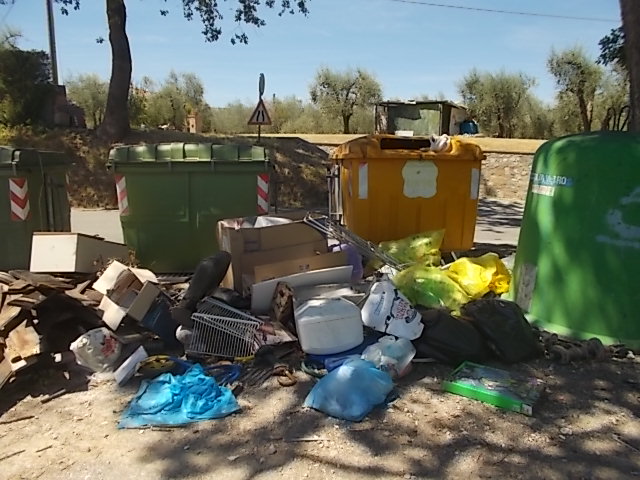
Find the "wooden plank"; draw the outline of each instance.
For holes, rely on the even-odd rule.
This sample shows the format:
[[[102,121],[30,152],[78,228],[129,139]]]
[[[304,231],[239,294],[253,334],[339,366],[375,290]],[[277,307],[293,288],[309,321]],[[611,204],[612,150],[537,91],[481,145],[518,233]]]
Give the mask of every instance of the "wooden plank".
[[[13,373],[12,366],[10,361],[7,356],[4,356],[4,353],[0,353],[2,359],[0,362],[0,388],[12,377]]]
[[[19,317],[23,310],[19,307],[6,305],[0,310],[0,332],[8,329],[12,327],[12,322],[16,321]],[[16,297],[10,296],[9,299],[17,298]]]
[[[41,348],[39,336],[33,327],[28,325],[26,320],[10,332],[6,339],[7,348],[4,354],[8,354],[9,360],[13,363],[23,359],[27,359],[41,353]]]

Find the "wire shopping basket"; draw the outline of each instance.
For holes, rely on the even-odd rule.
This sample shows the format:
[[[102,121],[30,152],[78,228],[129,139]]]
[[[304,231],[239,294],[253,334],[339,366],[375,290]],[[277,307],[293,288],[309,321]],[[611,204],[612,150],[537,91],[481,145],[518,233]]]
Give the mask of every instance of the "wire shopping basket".
[[[253,355],[263,343],[258,333],[259,328],[262,324],[262,321],[212,298],[205,298],[198,306],[197,310],[191,317],[194,322],[193,335],[189,345],[186,349],[187,353],[194,355],[202,355],[224,357],[244,357]]]

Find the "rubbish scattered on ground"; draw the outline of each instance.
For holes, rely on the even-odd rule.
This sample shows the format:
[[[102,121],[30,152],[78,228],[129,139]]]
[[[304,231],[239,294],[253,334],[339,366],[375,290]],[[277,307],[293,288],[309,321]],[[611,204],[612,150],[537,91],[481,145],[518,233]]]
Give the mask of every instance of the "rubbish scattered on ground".
[[[382,404],[394,387],[393,380],[389,374],[378,369],[370,362],[364,360],[356,359],[347,362],[329,373],[318,381],[305,399],[304,406],[313,408],[333,417],[351,421],[360,421],[375,407]]]
[[[623,347],[619,353],[616,345],[606,348],[598,338],[593,338],[581,341],[564,338],[546,331],[541,331],[540,333],[544,347],[549,358],[564,364],[577,361],[588,360],[604,361],[614,356],[619,356],[626,357],[629,350]]]
[[[465,305],[462,309],[462,314],[473,320],[473,324],[487,340],[489,345],[499,359],[507,363],[515,363],[532,359],[540,356],[544,353],[539,338],[526,319],[522,310],[516,303],[493,298],[475,300]]]
[[[361,310],[354,304],[342,298],[333,298],[327,299],[317,298],[309,300],[296,308],[294,313],[296,324],[296,328],[301,347],[304,352],[311,354],[327,355],[346,351],[361,344],[364,338]]]
[[[123,244],[107,241],[103,239],[82,234],[61,232],[34,232],[31,251],[30,272],[59,274],[66,273],[89,273],[98,272],[108,265],[109,261],[113,259],[125,262],[129,259],[129,248]]]
[[[411,366],[411,362],[416,353],[416,349],[410,341],[404,338],[398,338],[391,336],[384,336],[378,340],[378,342],[366,348],[362,354],[362,359],[371,362],[378,368],[390,374],[392,378],[397,378],[405,376],[409,371]]]
[[[442,387],[445,391],[481,401],[504,409],[522,413],[529,416],[533,415],[533,408],[544,388],[543,382],[535,378],[522,378],[507,371],[470,362],[464,362],[443,382]]]
[[[189,368],[183,375],[163,374],[152,380],[143,380],[139,390],[123,414],[118,428],[137,428],[148,425],[181,425],[199,421],[224,417],[241,409],[235,398],[229,389],[219,386],[214,378],[208,376],[200,365],[196,364]]]
[[[401,240],[384,242],[380,243],[380,248],[403,265],[408,265],[418,264],[430,266],[439,266],[441,259],[440,249],[444,236],[445,230],[432,231],[410,236]]]
[[[217,228],[217,237],[221,250],[229,253],[233,259],[229,270],[222,283],[223,287],[232,288],[244,295],[255,282],[254,275],[256,266],[290,261],[313,256],[317,253],[324,254],[328,253],[328,245],[325,237],[301,221],[288,221],[284,224],[281,219],[269,217],[272,221],[264,223],[264,217],[226,219],[219,222]]]
[[[471,258],[464,257],[458,259],[449,265],[446,271],[449,276],[460,285],[471,299],[478,299],[490,292],[499,295],[508,292],[510,284],[511,275],[496,253],[488,253],[479,257]]]
[[[0,457],[0,461],[2,461],[12,457],[16,456],[25,452],[27,450],[23,449],[22,449]]]
[[[105,372],[115,370],[117,362],[122,351],[122,343],[111,331],[104,327],[100,327],[89,331],[82,335],[70,345],[70,350],[74,353],[77,363],[88,368],[95,372]]]
[[[35,418],[35,416],[33,415],[25,415],[27,416],[23,416],[8,420],[4,420],[0,421],[0,425],[6,425],[23,421],[28,420]]]
[[[114,373],[114,377],[118,385],[123,385],[129,381],[134,376],[138,369],[139,364],[149,357],[143,346],[139,346],[137,350],[122,363]]]
[[[424,328],[421,336],[413,342],[416,348],[419,357],[432,358],[440,362],[451,365],[457,365],[466,360],[478,362],[482,362],[490,358],[491,352],[484,338],[471,322],[463,318],[459,318],[442,309],[420,309]]]
[[[430,308],[438,308],[445,307],[452,311],[457,312],[465,304],[470,301],[469,297],[459,285],[448,276],[446,272],[438,268],[419,265],[415,265],[403,270],[393,278],[393,282],[402,293],[415,305],[421,305]]]
[[[420,336],[424,327],[421,315],[391,281],[386,278],[373,284],[371,288],[367,299],[362,308],[362,317],[365,325],[378,331],[394,335],[398,337],[414,340]]]
[[[274,293],[278,283],[285,282],[293,288],[308,286],[345,283],[349,282],[352,272],[352,266],[345,266],[306,272],[258,283],[251,286],[251,311],[255,314],[259,315],[268,313]]]
[[[252,356],[262,344],[258,331],[262,323],[260,320],[242,312],[212,298],[206,298],[198,305],[196,313],[192,315],[193,325],[193,336],[190,342],[186,347],[187,352],[192,354],[216,356],[230,358]]]

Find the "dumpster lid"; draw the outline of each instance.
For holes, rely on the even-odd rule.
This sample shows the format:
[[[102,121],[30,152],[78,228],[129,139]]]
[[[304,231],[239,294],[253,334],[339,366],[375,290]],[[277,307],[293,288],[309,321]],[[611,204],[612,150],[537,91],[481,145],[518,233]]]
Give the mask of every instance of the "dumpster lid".
[[[74,162],[68,156],[60,152],[44,151],[28,148],[19,148],[11,146],[0,146],[0,168],[7,167],[41,167],[69,165]]]
[[[175,142],[171,143],[148,144],[142,145],[125,145],[112,148],[109,155],[109,163],[137,163],[160,162],[258,162],[268,162],[268,157],[265,147],[240,144],[192,143]]]
[[[344,143],[336,148],[331,155],[331,158],[337,160],[351,158],[399,158],[426,158],[433,156],[449,158],[484,159],[485,157],[480,147],[474,143],[464,141],[454,137],[451,138],[451,146],[449,150],[444,152],[436,152],[430,151],[431,141],[429,137],[408,137],[381,134],[360,137]]]

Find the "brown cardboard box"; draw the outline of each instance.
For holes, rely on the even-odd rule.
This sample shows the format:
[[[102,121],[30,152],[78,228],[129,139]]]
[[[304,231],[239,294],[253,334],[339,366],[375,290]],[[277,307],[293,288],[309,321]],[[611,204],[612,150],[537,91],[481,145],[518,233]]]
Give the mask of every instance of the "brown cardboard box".
[[[345,252],[336,252],[303,257],[277,263],[272,263],[256,266],[254,270],[254,279],[255,283],[304,272],[342,266],[347,265],[347,256]]]
[[[319,232],[300,221],[256,228],[251,226],[255,224],[256,217],[243,219],[229,219],[218,222],[217,229],[218,243],[221,249],[230,253],[232,257],[232,264],[221,286],[232,288],[241,293],[250,287],[254,280],[254,270],[256,266],[281,262],[327,253],[328,249],[326,238]]]

